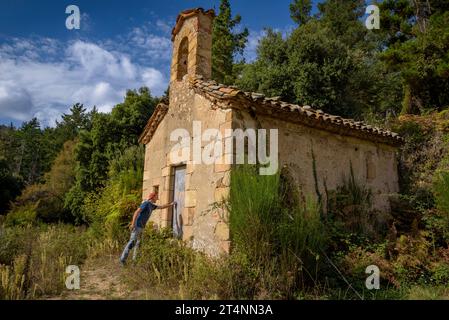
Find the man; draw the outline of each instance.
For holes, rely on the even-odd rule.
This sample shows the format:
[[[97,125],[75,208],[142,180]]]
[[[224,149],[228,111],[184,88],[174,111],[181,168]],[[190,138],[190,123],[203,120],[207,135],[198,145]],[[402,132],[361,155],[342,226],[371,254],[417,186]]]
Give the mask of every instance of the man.
[[[153,192],[148,197],[135,212],[133,216],[132,221],[129,226],[131,232],[131,236],[129,241],[125,247],[120,259],[121,264],[124,265],[131,249],[134,247],[133,260],[137,259],[136,258],[137,252],[140,242],[140,236],[144,228],[152,213],[156,209],[163,209],[171,207],[175,205],[175,202],[166,205],[158,206],[154,203],[158,200],[158,194]]]

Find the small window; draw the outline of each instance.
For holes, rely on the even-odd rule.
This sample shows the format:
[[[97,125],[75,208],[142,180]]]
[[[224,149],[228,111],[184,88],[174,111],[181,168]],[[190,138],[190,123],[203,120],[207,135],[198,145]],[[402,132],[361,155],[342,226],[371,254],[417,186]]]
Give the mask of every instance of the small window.
[[[153,186],[153,192],[157,194],[159,194],[159,186],[157,185],[158,186]]]

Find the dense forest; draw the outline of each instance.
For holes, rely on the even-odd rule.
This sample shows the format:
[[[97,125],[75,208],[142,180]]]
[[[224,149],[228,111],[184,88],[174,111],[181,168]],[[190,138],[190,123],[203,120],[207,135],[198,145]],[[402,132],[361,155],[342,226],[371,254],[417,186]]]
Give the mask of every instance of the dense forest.
[[[365,298],[449,298],[449,260],[449,2],[442,0],[379,0],[381,28],[368,31],[364,22],[366,3],[361,0],[323,0],[313,12],[311,0],[293,0],[289,9],[296,28],[286,34],[267,28],[258,45],[256,59],[248,64],[243,55],[250,31],[240,27],[245,18],[232,14],[229,0],[222,0],[214,22],[212,54],[214,80],[302,105],[308,105],[329,113],[357,119],[398,132],[406,139],[399,156],[401,194],[392,201],[392,213],[387,215],[370,209],[370,191],[350,176],[337,191],[337,200],[323,219],[319,204],[307,199],[286,199],[283,192],[290,187],[281,176],[249,178],[251,168],[236,172],[231,181],[240,192],[232,192],[229,201],[235,250],[230,257],[218,262],[166,240],[169,235],[150,233],[139,264],[124,274],[129,285],[141,289],[142,284],[176,289],[172,296],[184,298],[359,298],[362,291]],[[64,284],[57,280],[49,281],[25,266],[31,264],[50,269],[48,276],[58,278],[63,269],[43,260],[37,248],[48,251],[49,256],[76,264],[105,252],[116,253],[127,237],[126,226],[141,197],[144,151],[137,139],[161,97],[154,97],[146,87],[127,91],[123,102],[116,105],[110,113],[102,113],[77,103],[52,127],[42,128],[36,117],[18,127],[0,125],[0,273],[12,281],[0,283],[0,298],[31,298],[61,293]],[[388,289],[375,293],[364,290],[365,267],[373,263],[382,269],[382,280]],[[278,213],[279,220],[274,221],[263,212],[267,208]],[[72,252],[60,253],[66,242],[73,244]],[[262,237],[268,247],[259,247]],[[277,197],[257,197],[275,193]],[[152,256],[152,262],[145,260],[146,254]],[[188,267],[190,274],[180,272]],[[186,288],[187,281],[196,284]]]

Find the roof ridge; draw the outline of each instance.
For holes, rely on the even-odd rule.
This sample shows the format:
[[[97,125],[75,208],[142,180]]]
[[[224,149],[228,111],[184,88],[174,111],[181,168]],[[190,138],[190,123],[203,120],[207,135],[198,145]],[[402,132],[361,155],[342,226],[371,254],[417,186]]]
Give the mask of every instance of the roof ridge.
[[[156,107],[153,113],[147,123],[142,133],[138,139],[139,143],[143,143],[145,144],[151,139],[159,124],[164,117],[168,111],[169,106],[169,102],[166,97],[163,97]]]
[[[365,122],[349,118],[344,118],[340,116],[326,113],[319,109],[315,109],[307,105],[302,106],[300,105],[282,101],[280,97],[268,97],[261,93],[243,91],[237,87],[221,84],[213,80],[205,80],[203,76],[197,75],[189,78],[190,84],[196,89],[214,98],[222,100],[233,100],[240,96],[252,103],[257,103],[265,106],[269,105],[273,110],[284,111],[297,112],[300,116],[316,122],[323,122],[324,124],[314,126],[326,130],[326,124],[343,128],[363,133],[363,138],[367,139],[371,136],[378,138],[384,142],[389,144],[398,145],[403,143],[403,139],[396,133],[389,130],[370,125]],[[295,119],[290,117],[286,119],[291,121]]]

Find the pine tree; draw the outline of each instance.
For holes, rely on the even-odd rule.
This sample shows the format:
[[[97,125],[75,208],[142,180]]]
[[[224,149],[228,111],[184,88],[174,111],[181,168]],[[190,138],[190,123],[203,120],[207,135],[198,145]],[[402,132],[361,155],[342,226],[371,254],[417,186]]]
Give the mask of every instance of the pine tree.
[[[220,11],[214,21],[213,30],[212,61],[212,78],[220,83],[229,84],[235,83],[236,75],[236,65],[243,63],[235,63],[235,58],[238,54],[242,55],[247,42],[249,32],[246,27],[242,32],[236,33],[232,31],[241,23],[241,16],[237,15],[232,19],[231,7],[228,0],[221,0]]]
[[[290,5],[291,18],[299,25],[301,25],[307,22],[310,18],[310,17],[312,6],[311,0],[294,0]]]

